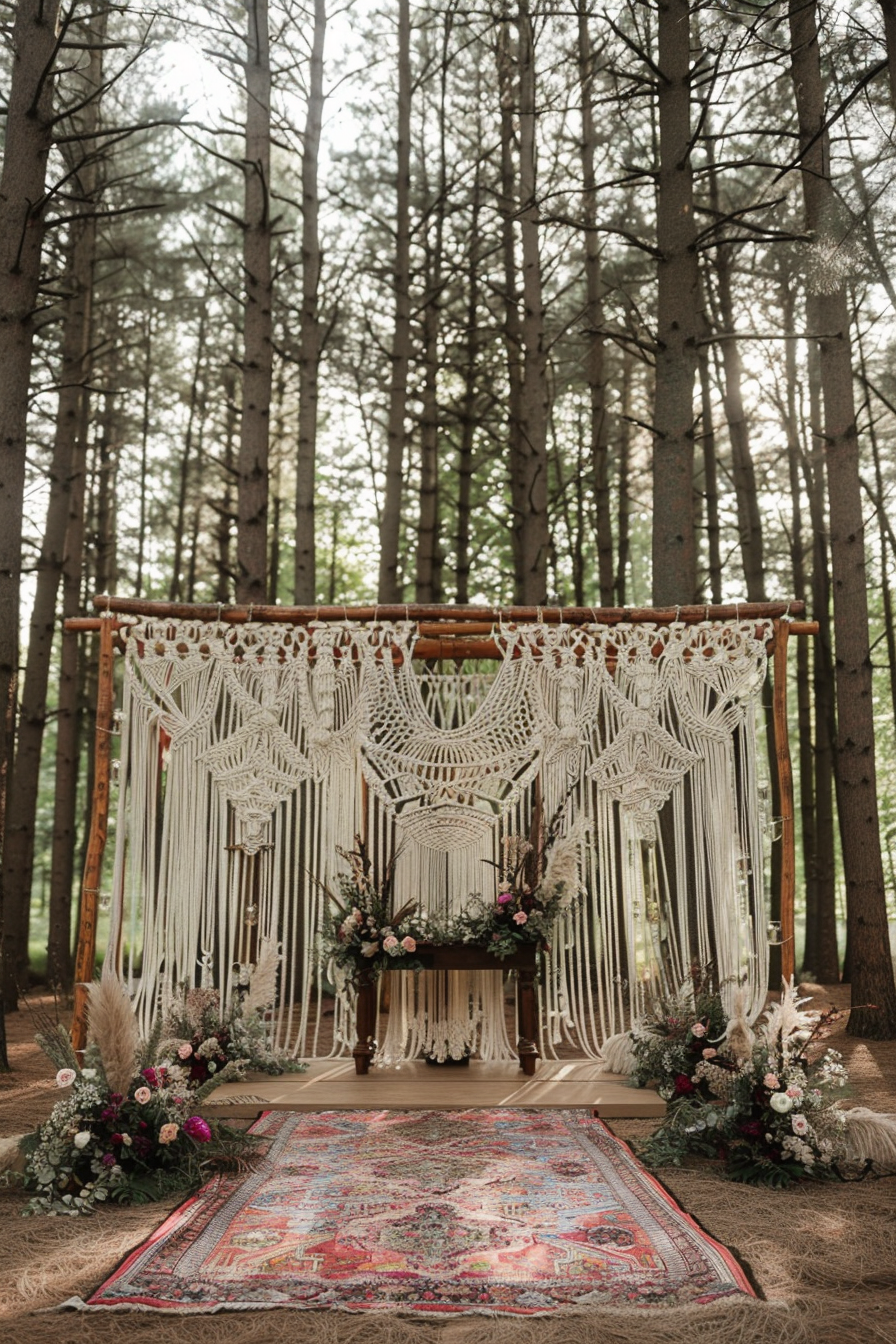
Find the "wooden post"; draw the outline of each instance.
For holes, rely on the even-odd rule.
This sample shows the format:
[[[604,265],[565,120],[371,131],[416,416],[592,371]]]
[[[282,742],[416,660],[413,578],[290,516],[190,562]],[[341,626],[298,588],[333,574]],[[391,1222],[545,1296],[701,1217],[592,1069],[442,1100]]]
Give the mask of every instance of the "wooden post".
[[[111,619],[103,619],[100,626],[99,639],[100,643],[95,734],[95,780],[92,801],[90,829],[81,891],[80,918],[75,963],[74,1007],[71,1034],[72,1045],[76,1051],[83,1051],[87,1036],[87,1011],[89,987],[94,977],[96,945],[96,924],[102,867],[108,824],[111,767],[111,743],[114,697],[114,655],[113,651],[114,623]]]
[[[789,744],[787,710],[787,652],[790,623],[785,619],[779,619],[774,622],[775,629],[773,661],[774,680],[773,703],[773,719],[782,822],[781,847],[781,880],[780,901],[782,978],[787,982],[795,973],[795,938],[794,915],[796,876],[793,776]]]

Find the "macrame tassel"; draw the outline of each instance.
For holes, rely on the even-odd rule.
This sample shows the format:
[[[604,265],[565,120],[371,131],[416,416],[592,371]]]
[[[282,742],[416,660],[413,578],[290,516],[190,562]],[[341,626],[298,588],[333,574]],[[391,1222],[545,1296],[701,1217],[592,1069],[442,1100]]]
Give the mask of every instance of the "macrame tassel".
[[[637,1060],[632,1047],[632,1040],[630,1032],[622,1032],[614,1035],[605,1040],[601,1048],[601,1072],[629,1076],[636,1070]]]
[[[847,1159],[857,1161],[871,1161],[876,1165],[886,1169],[896,1168],[896,1114],[875,1112],[863,1107],[855,1107],[843,1113],[846,1123],[845,1138]]]

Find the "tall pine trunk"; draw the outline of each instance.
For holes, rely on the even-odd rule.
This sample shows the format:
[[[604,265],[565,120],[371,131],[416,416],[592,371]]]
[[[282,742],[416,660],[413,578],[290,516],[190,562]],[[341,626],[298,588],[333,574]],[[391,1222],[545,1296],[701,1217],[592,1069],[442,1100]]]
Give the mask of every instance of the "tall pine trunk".
[[[658,107],[660,154],[657,201],[658,294],[657,299],[657,346],[654,415],[652,560],[654,601],[660,605],[689,604],[697,591],[693,485],[694,463],[694,385],[697,368],[698,308],[699,283],[693,201],[693,178],[691,162],[690,0],[660,0],[658,14]]]
[[[595,511],[600,604],[612,607],[614,588],[614,557],[610,500],[606,390],[602,263],[600,242],[597,230],[597,190],[595,164],[598,141],[593,108],[594,82],[594,53],[589,28],[589,7],[586,0],[577,0],[577,49],[581,103],[582,136],[581,145],[586,296],[585,322],[587,339],[586,374],[590,411],[590,452]]]
[[[0,713],[13,715],[0,735],[0,789],[11,795],[14,711],[18,671],[23,509],[26,463],[26,436],[33,339],[43,240],[46,172],[53,127],[54,68],[58,50],[59,0],[21,0],[16,7],[12,33],[13,62],[7,101],[3,164],[0,176]],[[16,944],[7,939],[3,927],[5,903],[17,904],[25,898],[24,890],[6,890],[0,875],[0,928],[3,932],[3,966],[5,983],[15,976]]]
[[[537,192],[537,86],[533,27],[529,0],[518,0],[519,130],[519,194],[518,215],[521,245],[523,316],[520,324],[523,370],[520,406],[520,433],[516,442],[517,456],[511,460],[512,525],[516,538],[516,601],[529,605],[544,602],[547,596],[547,566],[550,541],[548,515],[548,464],[547,445],[549,400],[547,374],[547,350],[540,247],[540,210]]]
[[[245,290],[241,428],[237,472],[237,601],[244,603],[265,603],[267,595],[268,464],[273,363],[272,322],[273,292],[271,197],[271,77],[268,18],[268,0],[247,0],[246,74],[245,185],[243,256]]]
[[[836,665],[838,807],[847,897],[848,934],[852,961],[853,1008],[848,1025],[849,1033],[876,1039],[896,1037],[896,993],[889,943],[878,812],[863,515],[852,372],[848,303],[843,277],[826,277],[828,284],[811,297],[812,330],[818,335],[830,519]],[[830,152],[814,0],[789,0],[792,78],[798,117],[806,230],[821,241],[837,215],[837,201],[829,174]]]
[[[316,540],[315,493],[317,425],[322,332],[319,305],[322,254],[319,230],[319,195],[318,170],[324,98],[323,85],[323,59],[327,20],[326,0],[314,0],[314,21],[310,62],[308,99],[302,146],[302,299],[299,342],[299,414],[296,480],[296,514],[294,599],[297,604],[312,604],[316,597]]]
[[[410,180],[411,112],[410,11],[409,0],[398,0],[398,133],[396,149],[396,218],[393,291],[395,307],[391,352],[391,369],[387,429],[387,448],[384,496],[380,521],[380,552],[378,598],[382,603],[401,602],[403,587],[400,570],[400,544],[406,439],[406,418],[411,345],[410,276]]]

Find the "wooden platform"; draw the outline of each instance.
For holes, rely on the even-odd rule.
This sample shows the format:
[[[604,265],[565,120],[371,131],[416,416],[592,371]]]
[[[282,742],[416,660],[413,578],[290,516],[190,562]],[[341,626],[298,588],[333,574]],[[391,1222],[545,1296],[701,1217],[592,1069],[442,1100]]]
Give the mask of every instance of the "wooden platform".
[[[374,1068],[365,1076],[356,1075],[353,1059],[312,1061],[305,1073],[276,1076],[257,1075],[243,1083],[224,1084],[212,1094],[204,1109],[218,1117],[253,1118],[263,1110],[313,1111],[334,1109],[457,1110],[475,1107],[562,1108],[590,1108],[602,1117],[662,1117],[666,1103],[651,1089],[632,1088],[623,1077],[601,1073],[593,1060],[540,1061],[535,1075],[527,1079],[516,1063],[497,1064],[473,1061],[467,1066],[429,1066],[423,1061],[412,1061],[398,1068]]]

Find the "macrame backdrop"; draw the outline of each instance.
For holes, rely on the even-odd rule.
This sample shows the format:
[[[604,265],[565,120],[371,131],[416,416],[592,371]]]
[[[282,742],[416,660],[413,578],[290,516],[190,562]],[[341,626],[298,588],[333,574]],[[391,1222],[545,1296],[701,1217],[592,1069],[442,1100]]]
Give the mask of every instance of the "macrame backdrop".
[[[322,965],[318,938],[347,848],[363,833],[378,867],[397,852],[396,896],[438,916],[459,912],[473,892],[494,900],[497,865],[508,837],[528,835],[536,806],[547,823],[563,805],[563,830],[576,851],[578,897],[559,922],[540,988],[540,1050],[549,1058],[564,1040],[594,1058],[605,1038],[623,1029],[658,989],[678,987],[692,965],[714,963],[729,997],[742,982],[752,1016],[764,1002],[767,968],[765,858],[769,792],[757,764],[756,714],[771,622],[495,626],[500,662],[486,671],[412,659],[418,628],[411,622],[229,625],[144,618],[126,627],[122,754],[109,953],[130,985],[147,1028],[171,988],[184,982],[214,984],[226,995],[262,940],[274,939],[284,952],[274,1028],[278,1044],[306,1057],[320,1054],[316,1031],[328,968]],[[502,977],[496,973],[395,974],[380,1062],[397,1063],[422,1051],[443,1056],[471,1048],[487,1059],[515,1059],[504,1025]],[[352,985],[340,983],[333,1052],[345,1053],[354,1041]]]

